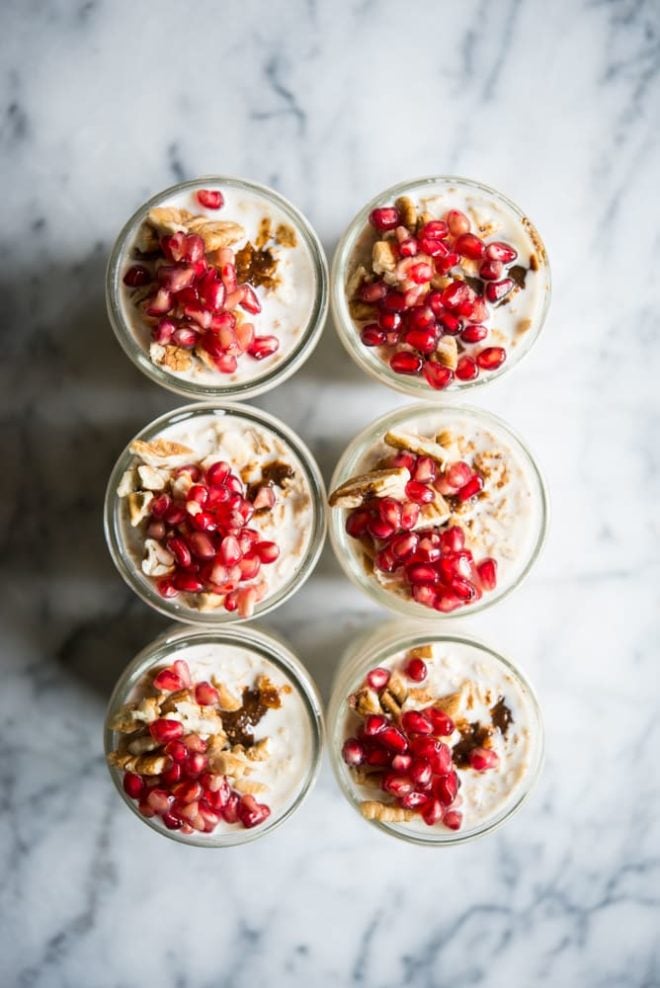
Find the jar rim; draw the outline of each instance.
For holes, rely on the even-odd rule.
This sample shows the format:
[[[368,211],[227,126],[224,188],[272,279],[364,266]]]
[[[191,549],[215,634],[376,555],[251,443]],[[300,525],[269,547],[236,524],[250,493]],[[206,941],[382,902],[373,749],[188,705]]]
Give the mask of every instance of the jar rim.
[[[240,645],[270,662],[291,681],[301,697],[309,723],[312,741],[308,769],[304,783],[290,803],[281,813],[258,828],[246,828],[204,838],[200,835],[183,835],[176,831],[171,831],[141,814],[135,803],[125,792],[122,785],[122,771],[105,761],[116,789],[134,814],[157,833],[182,844],[214,849],[245,844],[264,837],[279,827],[300,807],[312,790],[318,777],[324,745],[325,733],[322,703],[316,686],[308,671],[286,642],[255,626],[224,627],[216,629],[203,629],[190,626],[173,626],[144,647],[123,669],[115,684],[107,706],[104,722],[104,750],[107,757],[115,748],[115,733],[109,726],[110,717],[125,701],[132,688],[143,674],[157,664],[166,661],[167,657],[191,645],[212,643]]]
[[[359,367],[372,377],[401,394],[431,402],[441,401],[449,395],[456,395],[487,385],[514,369],[531,350],[546,322],[552,294],[551,270],[545,245],[536,228],[517,204],[497,189],[473,179],[457,176],[435,175],[402,181],[380,192],[356,213],[342,234],[333,256],[330,273],[330,306],[336,331],[344,348]],[[407,192],[441,183],[461,186],[479,191],[502,203],[520,219],[525,219],[527,227],[531,227],[544,252],[544,300],[536,326],[526,333],[526,344],[520,348],[496,370],[480,376],[471,381],[453,381],[451,387],[444,390],[434,390],[421,378],[396,373],[369,348],[361,344],[354,322],[349,313],[345,287],[347,267],[358,236],[366,226],[370,211]]]
[[[433,611],[411,599],[404,599],[380,586],[358,562],[354,542],[347,534],[344,526],[345,512],[335,508],[329,511],[329,539],[338,562],[351,582],[382,606],[401,615],[422,621],[427,620],[439,621],[455,620],[457,616],[470,616],[493,606],[508,596],[523,582],[542,552],[547,536],[550,512],[547,485],[537,461],[520,435],[509,423],[493,413],[479,407],[446,401],[441,404],[418,403],[399,407],[377,418],[354,437],[342,453],[333,473],[329,487],[331,492],[352,475],[352,470],[371,445],[380,439],[392,427],[420,415],[426,416],[446,412],[467,416],[478,422],[501,431],[519,448],[534,480],[538,497],[540,514],[538,532],[527,562],[515,579],[505,588],[491,592],[476,602],[449,613]]]
[[[129,440],[114,465],[106,488],[104,506],[104,531],[106,543],[115,567],[128,586],[148,605],[171,619],[206,628],[233,626],[265,615],[276,609],[300,589],[314,570],[324,545],[327,528],[327,498],[323,478],[313,455],[301,438],[288,426],[273,415],[248,405],[218,401],[195,403],[179,407],[154,419]],[[252,618],[242,618],[235,612],[204,612],[176,604],[176,598],[168,599],[162,597],[155,588],[139,575],[134,561],[129,557],[121,529],[120,511],[122,502],[116,491],[122,476],[134,457],[130,450],[131,444],[137,439],[150,439],[171,425],[214,413],[239,417],[271,431],[293,451],[304,472],[312,507],[312,528],[307,548],[299,566],[278,591],[257,603]]]
[[[336,675],[326,718],[326,730],[330,762],[340,790],[356,812],[364,819],[349,782],[349,778],[337,742],[342,720],[342,706],[346,698],[345,694],[352,691],[348,684],[359,682],[358,672],[387,660],[397,653],[427,644],[451,644],[467,646],[488,655],[489,659],[501,666],[514,678],[529,703],[534,722],[535,739],[530,765],[517,798],[505,802],[504,807],[480,824],[462,831],[414,832],[403,825],[373,820],[366,821],[382,832],[410,843],[428,847],[447,847],[468,843],[496,830],[516,813],[526,801],[537,784],[545,758],[545,736],[542,713],[536,692],[528,678],[512,660],[478,637],[454,631],[444,632],[427,623],[410,621],[408,625],[393,621],[370,632],[366,632],[351,645],[343,657]]]
[[[329,286],[328,264],[318,235],[303,213],[285,197],[272,188],[251,180],[230,176],[207,175],[177,183],[153,195],[136,210],[122,227],[115,241],[107,264],[105,280],[106,307],[113,331],[122,349],[136,367],[151,380],[170,391],[189,399],[228,400],[245,400],[267,392],[292,376],[310,356],[319,341],[327,315],[329,300]],[[201,188],[210,183],[247,190],[273,203],[287,215],[305,241],[314,271],[315,281],[314,299],[305,329],[298,340],[285,357],[262,375],[248,380],[210,385],[178,378],[152,362],[135,337],[124,315],[121,300],[121,271],[123,262],[135,231],[151,208],[171,197],[185,191]]]

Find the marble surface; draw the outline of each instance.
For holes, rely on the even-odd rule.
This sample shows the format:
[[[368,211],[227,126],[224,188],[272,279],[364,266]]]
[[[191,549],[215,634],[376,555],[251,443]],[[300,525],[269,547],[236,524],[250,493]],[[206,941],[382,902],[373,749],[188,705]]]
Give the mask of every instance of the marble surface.
[[[3,612],[0,980],[6,988],[297,985],[413,986],[660,986],[657,598],[658,279],[638,272],[658,246],[657,178],[660,166],[660,8],[654,0],[575,0],[397,4],[392,0],[159,3],[9,1],[0,6],[0,44],[4,80],[0,140],[5,198],[0,229],[2,297]],[[496,835],[460,849],[430,853],[377,834],[342,801],[326,767],[314,794],[286,828],[251,848],[213,853],[171,845],[141,826],[116,798],[102,760],[101,727],[108,691],[123,665],[164,623],[131,595],[111,566],[101,534],[101,498],[117,452],[140,426],[178,401],[141,377],[118,349],[104,314],[103,270],[113,236],[143,198],[178,179],[213,172],[244,175],[275,186],[305,210],[331,253],[342,228],[366,198],[399,179],[436,172],[465,174],[502,188],[528,210],[546,239],[553,265],[554,299],[546,328],[534,350],[512,374],[479,393],[476,402],[505,416],[524,434],[546,470],[554,519],[545,555],[516,595],[462,626],[514,655],[537,686],[547,719],[547,763],[539,786],[526,808]],[[328,476],[345,442],[372,418],[404,401],[366,378],[348,361],[329,325],[316,353],[296,378],[257,402],[302,432]],[[327,549],[313,579],[272,621],[304,657],[326,695],[338,656],[355,631],[381,615],[350,588]]]

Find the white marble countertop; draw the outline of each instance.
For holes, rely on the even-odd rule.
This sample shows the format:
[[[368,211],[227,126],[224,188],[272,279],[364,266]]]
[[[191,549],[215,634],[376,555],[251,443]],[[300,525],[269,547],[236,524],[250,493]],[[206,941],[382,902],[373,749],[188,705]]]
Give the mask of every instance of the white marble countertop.
[[[409,25],[395,0],[157,3],[52,0],[1,5],[0,38],[5,80],[0,137],[5,194],[1,235],[3,319],[3,634],[0,965],[3,987],[40,988],[331,986],[651,986],[660,985],[657,610],[657,396],[659,279],[637,273],[657,246],[660,103],[660,9],[654,0],[417,3]],[[114,234],[142,199],[179,179],[212,172],[241,175],[273,185],[303,208],[331,253],[342,228],[367,197],[399,179],[433,173],[460,173],[500,187],[528,210],[546,239],[553,267],[554,299],[546,328],[530,356],[506,378],[477,393],[476,403],[502,414],[525,435],[547,473],[554,518],[547,550],[522,589],[492,610],[462,624],[517,659],[538,688],[547,724],[547,763],[540,784],[526,808],[491,838],[443,853],[407,846],[374,832],[342,801],[327,768],[305,807],[274,836],[248,848],[212,853],[165,843],[125,810],[109,782],[101,751],[101,724],[110,686],[127,660],[164,625],[122,584],[105,551],[99,518],[108,470],[125,442],[149,419],[181,402],[144,379],[119,351],[104,314],[103,269]],[[329,325],[316,353],[296,378],[255,403],[281,416],[311,444],[327,477],[345,443],[373,417],[405,401],[369,380],[349,362]],[[305,659],[326,694],[339,654],[357,629],[380,614],[350,588],[327,548],[313,580],[272,619]]]

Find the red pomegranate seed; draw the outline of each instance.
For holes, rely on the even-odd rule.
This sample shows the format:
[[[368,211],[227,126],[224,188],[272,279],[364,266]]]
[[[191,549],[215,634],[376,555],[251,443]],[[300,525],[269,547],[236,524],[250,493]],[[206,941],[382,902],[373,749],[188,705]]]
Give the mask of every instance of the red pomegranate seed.
[[[400,564],[388,547],[378,552],[374,558],[374,564],[378,570],[386,572],[393,572]]]
[[[188,688],[192,686],[192,679],[188,663],[182,659],[178,659],[173,662],[172,668],[183,682],[184,686]]]
[[[392,759],[391,765],[394,771],[405,774],[409,769],[412,762],[412,756],[409,754],[397,754]]]
[[[465,536],[463,530],[458,526],[449,526],[440,536],[442,552],[459,552],[464,548],[465,542]]]
[[[469,758],[471,767],[477,771],[485,771],[497,767],[499,760],[497,753],[491,749],[479,748],[474,748],[470,753]]]
[[[206,755],[198,752],[192,752],[183,764],[183,773],[190,779],[195,779],[206,770],[208,763],[208,759]]]
[[[415,526],[419,520],[420,506],[414,502],[405,502],[401,508],[401,528],[405,531],[411,531]]]
[[[260,570],[261,562],[258,556],[254,554],[247,554],[240,559],[238,564],[242,575],[241,578],[244,580],[250,580],[256,577]]]
[[[355,738],[349,738],[344,743],[342,750],[342,756],[345,763],[351,766],[357,766],[363,764],[366,754],[364,746],[360,741]]]
[[[449,231],[453,236],[458,237],[468,232],[470,228],[470,222],[467,216],[462,212],[458,210],[449,210],[445,217]]]
[[[165,718],[158,718],[149,725],[149,731],[154,740],[161,744],[166,744],[170,741],[176,740],[182,737],[183,733],[183,725],[178,721]]]
[[[489,347],[480,351],[476,356],[476,360],[479,367],[486,370],[494,370],[500,367],[506,358],[506,350],[501,347]]]
[[[378,517],[371,517],[368,526],[369,533],[377,540],[384,540],[388,539],[394,534],[395,528],[387,522]]]
[[[436,796],[445,807],[451,805],[456,797],[458,790],[458,777],[454,771],[450,771],[440,775],[434,782],[433,788]]]
[[[414,810],[418,810],[425,806],[429,803],[429,797],[427,793],[414,790],[413,791],[402,796],[400,800],[401,806],[406,809]]]
[[[386,331],[394,331],[400,328],[402,320],[399,312],[389,311],[379,313],[379,326]]]
[[[483,323],[488,317],[488,308],[485,300],[481,297],[477,297],[474,302],[471,319],[473,323],[478,324]]]
[[[187,804],[197,801],[201,796],[203,791],[200,782],[193,780],[186,780],[174,786],[172,792],[177,802]]]
[[[398,249],[399,253],[402,258],[414,257],[418,252],[418,243],[416,239],[408,236],[399,241]]]
[[[425,329],[413,328],[406,331],[404,338],[405,343],[412,347],[419,352],[423,354],[431,354],[436,348],[438,337],[438,333],[435,326],[430,326]]]
[[[463,502],[479,494],[483,488],[483,482],[480,476],[475,474],[470,480],[470,481],[458,490],[457,495],[459,501]]]
[[[226,294],[226,290],[224,285],[217,275],[215,268],[206,273],[197,285],[200,301],[210,309],[216,311],[220,310],[225,300]],[[225,322],[224,318],[219,320],[219,325],[214,325],[215,320],[212,320],[212,326],[217,329],[222,327]],[[228,315],[223,313],[223,316]]]
[[[166,546],[168,550],[174,557],[179,566],[184,567],[190,566],[192,559],[191,552],[183,538],[179,536],[174,536],[167,540]]]
[[[488,330],[485,326],[475,323],[471,323],[466,326],[461,333],[461,338],[464,342],[471,343],[477,343],[484,339],[488,334]]]
[[[177,345],[186,349],[191,349],[195,347],[199,341],[199,335],[196,331],[189,327],[184,326],[175,330],[172,337],[172,342]]]
[[[250,356],[257,360],[262,360],[276,352],[279,348],[279,340],[274,336],[255,336],[247,351]]]
[[[472,470],[468,464],[463,461],[457,461],[449,466],[444,473],[442,479],[448,490],[447,492],[456,491],[463,487],[474,475]]]
[[[390,793],[399,799],[405,795],[413,791],[414,786],[411,780],[395,772],[391,771],[385,773],[381,780],[381,788],[385,791]]]
[[[449,736],[454,732],[455,728],[453,720],[443,711],[439,708],[433,707],[429,707],[424,712],[426,717],[431,721],[432,731],[435,735],[444,736]]]
[[[488,557],[477,563],[477,571],[481,585],[484,590],[491,591],[495,589],[497,581],[497,563],[494,558]]]
[[[452,763],[452,756],[451,749],[445,744],[429,737],[423,737],[418,740],[416,755],[427,758],[430,762],[434,773],[439,774],[447,773],[451,769]]]
[[[196,191],[196,197],[200,204],[207,209],[218,210],[223,206],[224,202],[223,194],[219,190],[201,189]]]
[[[191,733],[183,737],[183,742],[189,752],[200,753],[205,753],[207,749],[207,742],[197,734]]]
[[[177,323],[172,320],[167,318],[163,318],[153,327],[151,335],[153,340],[162,345],[166,345],[170,343],[174,334],[178,328]]]
[[[248,587],[237,591],[237,609],[240,616],[244,618],[250,617],[254,612],[255,606],[260,598],[258,591],[256,587]]]
[[[255,543],[254,550],[262,563],[265,564],[271,564],[280,556],[280,550],[277,544],[271,541],[262,541]]]
[[[201,681],[195,685],[195,698],[197,703],[202,706],[212,705],[218,703],[219,699],[218,690],[207,681]]]
[[[382,745],[390,750],[398,753],[402,753],[406,751],[408,747],[408,743],[404,735],[395,727],[390,725],[378,734],[378,742]]]
[[[452,593],[441,593],[437,598],[434,606],[436,610],[445,613],[451,612],[462,606],[463,601]]]
[[[238,806],[240,798],[236,792],[232,791],[222,808],[222,818],[228,823],[232,824],[238,822]]]
[[[376,281],[371,283],[363,283],[359,292],[359,298],[366,303],[373,303],[378,301],[384,297],[387,293],[387,285],[381,281]]]
[[[405,294],[401,292],[394,291],[390,291],[383,299],[381,304],[387,311],[397,313],[404,311],[408,307]]]
[[[260,804],[249,794],[244,796],[239,800],[237,812],[239,820],[245,828],[250,829],[260,824],[267,819],[271,812],[269,807],[265,804]]]
[[[173,304],[171,294],[164,288],[159,288],[155,295],[151,299],[146,309],[146,313],[152,316],[163,315],[170,311]]]
[[[464,381],[471,381],[478,377],[479,373],[479,369],[474,359],[464,354],[458,361],[455,372],[457,379]]]
[[[468,315],[472,312],[475,294],[471,288],[464,281],[458,280],[454,280],[451,284],[444,289],[441,294],[442,304],[451,311],[459,314]]]
[[[366,677],[366,681],[369,687],[380,692],[388,684],[390,677],[390,671],[381,667],[377,667],[371,670],[370,670]]]
[[[399,351],[391,356],[389,363],[390,367],[398,374],[414,375],[418,375],[422,369],[423,363],[421,358],[416,354],[405,351]]]
[[[386,333],[378,324],[372,323],[364,327],[361,332],[361,341],[365,346],[372,347],[384,345],[386,341]]]
[[[431,734],[433,729],[431,721],[423,712],[416,710],[410,710],[403,713],[401,719],[401,723],[403,728],[407,734]]]
[[[503,265],[501,261],[497,260],[486,259],[481,263],[479,270],[479,275],[482,279],[490,281],[496,281],[501,278],[503,271]]]
[[[380,207],[374,209],[370,214],[369,219],[370,223],[380,232],[388,231],[396,228],[400,223],[400,217],[398,209],[394,207]]]
[[[443,820],[444,825],[452,830],[458,830],[462,825],[463,816],[461,812],[453,810],[449,810],[444,813]]]
[[[179,763],[174,762],[168,769],[161,773],[161,782],[167,786],[171,786],[180,781],[182,773],[182,769]]]
[[[450,587],[451,591],[464,602],[468,602],[474,599],[476,595],[476,589],[470,581],[462,578],[456,578],[451,582]]]
[[[365,737],[373,737],[382,733],[389,725],[389,721],[385,716],[378,714],[374,715],[371,715],[366,718],[363,729]]]
[[[172,830],[182,829],[183,823],[181,818],[177,816],[173,809],[161,814],[162,823],[169,829]]]
[[[438,320],[441,326],[444,335],[458,335],[461,331],[463,324],[462,320],[456,316],[448,312],[444,311],[438,316]]]
[[[486,298],[489,302],[494,303],[499,301],[507,296],[512,290],[514,283],[511,279],[507,278],[502,280],[488,283],[485,288],[485,292]]]
[[[242,286],[243,288],[243,297],[240,303],[240,305],[243,309],[251,314],[258,314],[261,310],[261,304],[258,297],[253,289],[250,285],[246,284]]]
[[[399,530],[401,519],[401,506],[399,502],[389,496],[378,500],[377,505],[377,509],[381,520],[389,525],[395,530]]]
[[[131,772],[126,772],[123,778],[123,788],[127,795],[134,799],[139,799],[145,791],[146,787],[144,780],[141,775]]]
[[[428,360],[424,363],[423,370],[423,375],[428,384],[435,390],[441,390],[447,387],[451,382],[454,376],[452,370],[435,361]]]
[[[479,260],[485,256],[485,246],[483,241],[475,235],[470,233],[464,233],[457,237],[454,246],[455,250],[462,256],[474,260]]]
[[[134,265],[127,269],[123,277],[123,283],[130,287],[139,287],[148,284],[152,281],[152,274],[147,268],[142,265]]]
[[[367,750],[365,761],[366,764],[373,767],[382,768],[388,767],[391,765],[392,757],[392,753],[390,750],[380,747],[375,747]]]
[[[183,306],[184,315],[204,329],[209,329],[213,317],[211,311],[198,304],[187,304]]]
[[[176,596],[178,592],[172,581],[169,577],[164,577],[156,582],[156,588],[159,594],[164,598],[172,598]]]
[[[432,826],[441,821],[443,816],[443,807],[439,800],[430,800],[421,810],[421,814],[424,821],[428,826]]]
[[[168,667],[159,671],[157,675],[154,677],[153,684],[158,690],[171,692],[180,690],[184,688],[184,683],[178,674]]]
[[[214,558],[216,551],[215,546],[210,536],[202,532],[192,532],[188,537],[188,543],[192,552],[197,558],[206,559]]]
[[[417,284],[425,284],[430,281],[434,274],[433,267],[428,262],[420,261],[420,262],[412,265],[408,270],[407,274],[410,280]]]
[[[405,672],[408,678],[412,679],[415,682],[423,682],[427,675],[427,667],[425,662],[419,657],[412,657],[405,666]]]
[[[171,293],[176,294],[191,286],[195,279],[195,271],[192,265],[180,265],[165,265],[160,267],[157,272],[157,276],[160,284]]]
[[[176,763],[180,763],[184,762],[188,755],[188,750],[185,744],[179,740],[175,740],[167,743],[164,749],[165,753]]]
[[[238,364],[236,356],[229,354],[223,354],[223,355],[215,359],[215,366],[221,373],[228,374],[234,373],[237,369]]]
[[[392,466],[406,469],[412,474],[415,468],[417,460],[417,457],[410,453],[403,451],[398,451],[393,457],[391,461]]]
[[[434,492],[430,487],[425,484],[412,479],[406,484],[405,489],[406,496],[412,501],[418,504],[427,504],[434,500]]]
[[[406,574],[410,583],[415,584],[435,584],[440,580],[437,571],[430,565],[421,563],[409,565],[406,569]]]
[[[155,813],[159,814],[166,813],[169,809],[173,801],[173,796],[163,788],[155,787],[150,789],[146,796],[146,803]]]
[[[369,511],[363,508],[359,508],[352,511],[347,517],[345,527],[348,534],[357,539],[366,532],[368,523],[371,519],[371,515]]]
[[[394,538],[390,544],[389,548],[393,556],[398,560],[404,561],[412,556],[416,550],[419,542],[419,538],[415,533],[411,532],[406,534],[400,535]]]
[[[518,254],[514,248],[503,242],[497,242],[495,241],[488,244],[486,248],[486,256],[491,259],[499,261],[508,264],[517,258]]]
[[[202,582],[193,575],[183,572],[176,572],[172,580],[175,589],[181,592],[194,593],[198,593],[204,590],[204,586]]]
[[[229,535],[224,538],[220,544],[219,555],[223,563],[227,566],[234,566],[238,564],[242,558],[242,554],[238,540],[235,536]]]

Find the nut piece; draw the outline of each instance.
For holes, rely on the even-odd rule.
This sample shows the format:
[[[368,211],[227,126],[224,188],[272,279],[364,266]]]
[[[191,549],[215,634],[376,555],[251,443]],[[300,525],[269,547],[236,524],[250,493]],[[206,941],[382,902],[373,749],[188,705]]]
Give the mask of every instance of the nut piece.
[[[207,252],[212,252],[221,248],[230,246],[244,238],[245,234],[243,227],[233,221],[221,221],[209,220],[202,216],[192,217],[187,226],[190,231],[202,237]]]
[[[141,729],[141,725],[134,715],[135,706],[124,706],[115,714],[114,718],[110,721],[109,726],[112,731],[127,734],[135,733]]]
[[[136,489],[136,480],[134,468],[130,468],[124,472],[117,488],[117,494],[120,498],[128,495]]]
[[[360,811],[364,818],[368,820],[377,820],[383,822],[402,822],[410,820],[415,817],[415,812],[395,805],[386,804],[379,801],[363,801],[360,805]]]
[[[218,704],[221,710],[229,712],[239,710],[242,706],[242,700],[238,697],[223,683],[212,675],[211,680],[219,695]]]
[[[461,685],[458,690],[444,697],[438,698],[432,705],[440,709],[450,717],[455,723],[460,717],[461,713],[471,708],[473,704],[473,700],[472,695],[473,685],[470,680],[465,680]]]
[[[240,778],[235,781],[233,788],[244,794],[260,795],[269,791],[269,787],[263,783]]]
[[[151,225],[161,232],[166,233],[187,232],[190,222],[194,217],[189,211],[172,207],[153,207],[148,214],[148,220]]]
[[[252,747],[248,748],[246,753],[247,757],[250,761],[266,761],[271,752],[271,745],[270,738],[266,737],[256,742]]]
[[[412,530],[414,530],[441,525],[450,519],[452,513],[448,503],[439,492],[435,492],[435,500],[421,506],[420,513],[417,521]]]
[[[424,660],[429,660],[433,659],[433,649],[432,645],[425,645],[421,646],[418,646],[408,651],[408,659],[417,658]]]
[[[277,226],[275,233],[275,240],[282,246],[292,248],[297,245],[297,235],[294,228],[287,224],[282,223]]]
[[[378,695],[375,691],[367,687],[363,687],[351,695],[348,700],[349,704],[359,716],[366,717],[372,714],[377,714],[381,712],[381,708]]]
[[[235,779],[243,778],[248,768],[244,757],[225,751],[218,754],[212,754],[209,758],[209,765],[213,773],[231,776]]]
[[[402,678],[396,673],[392,673],[388,682],[387,686],[380,694],[380,703],[382,710],[396,717],[400,715],[404,704],[408,694],[408,690]]]
[[[382,275],[388,274],[392,275],[396,271],[398,260],[394,249],[392,245],[389,241],[383,240],[374,242],[372,250],[372,268],[374,273]]]
[[[142,464],[138,466],[137,470],[142,488],[147,491],[163,490],[165,487],[169,478],[168,472],[155,468],[149,464]]]
[[[149,348],[149,352],[151,360],[158,365],[168,367],[170,370],[179,372],[188,370],[192,364],[192,358],[189,350],[176,346],[170,344],[163,346],[157,343],[152,343]]]
[[[410,452],[416,455],[428,456],[442,464],[449,462],[447,450],[440,444],[423,436],[397,429],[387,431],[384,440],[387,444],[395,448]]]
[[[410,473],[405,467],[374,470],[368,473],[351,478],[338,487],[329,495],[329,503],[331,507],[352,508],[360,506],[366,498],[371,496],[405,498],[405,487],[410,479]]]
[[[364,302],[358,299],[355,299],[349,302],[349,310],[352,318],[357,321],[374,320],[378,315],[378,310],[376,306],[372,304]]]
[[[144,574],[148,576],[158,577],[163,576],[171,572],[174,567],[174,556],[160,543],[153,539],[146,539],[144,545],[146,552],[146,557],[142,560],[141,567]]]
[[[139,755],[153,751],[160,746],[159,742],[153,739],[150,734],[145,734],[129,742],[127,746],[128,751],[134,755]]]
[[[148,254],[153,253],[159,249],[159,240],[154,228],[149,222],[142,222],[135,239],[135,247],[143,254]]]
[[[436,354],[440,363],[451,370],[455,370],[458,362],[458,350],[456,338],[452,336],[444,336],[438,342],[436,348]]]
[[[355,295],[368,274],[367,269],[362,265],[358,265],[350,276],[346,285],[346,294],[349,299],[352,299]]]
[[[131,452],[141,457],[144,462],[156,466],[162,465],[162,462],[174,457],[187,457],[193,455],[193,450],[186,446],[177,442],[159,438],[150,442],[146,442],[142,440],[135,440],[131,443],[129,448]]]
[[[129,494],[127,499],[131,526],[136,527],[149,513],[149,508],[154,496],[150,491],[134,491]]]
[[[412,231],[416,227],[417,219],[417,209],[412,199],[407,196],[400,196],[395,201],[395,206],[398,210],[400,215],[402,224]]]

